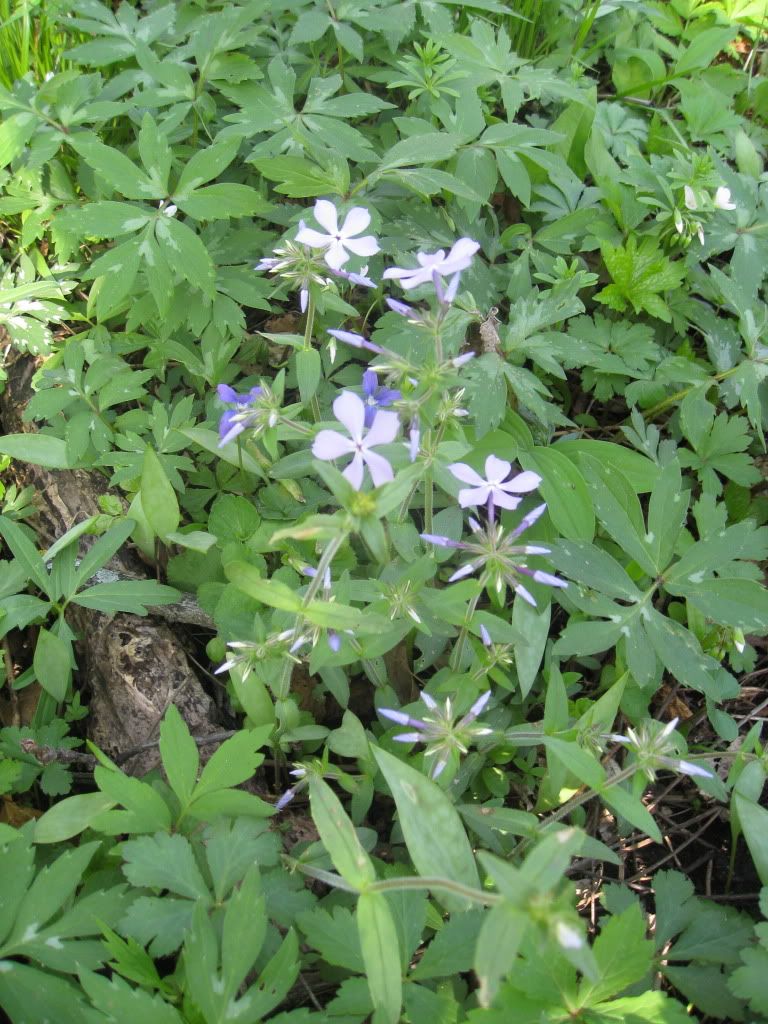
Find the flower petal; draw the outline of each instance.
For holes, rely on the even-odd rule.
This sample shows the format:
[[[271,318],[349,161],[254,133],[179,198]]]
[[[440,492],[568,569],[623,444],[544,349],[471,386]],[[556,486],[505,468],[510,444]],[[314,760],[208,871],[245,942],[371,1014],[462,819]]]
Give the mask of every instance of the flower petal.
[[[366,370],[363,375],[362,382],[363,393],[368,396],[373,396],[378,384],[378,378],[376,373],[371,370]]]
[[[220,400],[226,403],[237,403],[239,399],[238,393],[231,386],[224,384],[219,384],[217,387],[217,393]]]
[[[449,470],[455,478],[462,482],[478,487],[486,485],[486,481],[473,469],[469,465],[461,463],[453,463],[448,466]]]
[[[511,538],[516,538],[536,522],[545,511],[547,507],[546,503],[543,503],[536,507],[526,514],[510,535]]]
[[[337,419],[346,427],[353,439],[357,442],[361,440],[364,422],[365,406],[360,397],[351,392],[343,391],[335,400],[333,404],[333,412]]]
[[[453,246],[439,269],[441,274],[445,276],[465,269],[469,267],[473,256],[480,248],[480,244],[469,238],[463,237],[458,240]]]
[[[485,504],[492,489],[487,484],[483,484],[483,486],[476,488],[463,489],[459,491],[458,499],[461,507],[464,508],[478,506]]]
[[[368,449],[378,445],[390,443],[395,439],[399,429],[399,418],[397,413],[378,410],[372,425],[364,440],[364,448]]]
[[[505,460],[499,458],[494,455],[489,455],[486,460],[485,467],[486,478],[490,481],[492,480],[499,483],[507,477],[511,470],[511,463]]]
[[[393,470],[391,464],[382,456],[370,450],[366,450],[362,455],[362,458],[368,467],[374,486],[378,487],[393,480],[394,476]]]
[[[309,246],[315,248],[325,248],[330,244],[332,240],[331,236],[320,233],[314,229],[302,226],[295,237],[295,241]]]
[[[535,489],[540,485],[542,479],[537,473],[530,471],[526,471],[516,475],[510,480],[499,485],[504,491],[516,493],[526,493]]]
[[[507,510],[513,510],[517,508],[522,501],[522,498],[513,496],[502,490],[500,486],[496,486],[491,489],[491,493],[495,504],[496,505]]]
[[[361,234],[370,224],[371,218],[369,211],[361,207],[353,207],[347,214],[339,233],[343,239]]]
[[[342,265],[348,261],[350,257],[345,248],[343,243],[334,239],[325,252],[323,256],[326,263],[331,269],[336,270],[340,269]]]
[[[364,464],[362,454],[357,452],[352,461],[343,472],[343,475],[355,490],[360,490],[363,481],[364,471]]]
[[[355,450],[354,442],[337,431],[327,429],[319,431],[314,440],[312,446],[312,455],[322,460],[330,460],[338,458]]]
[[[343,240],[344,246],[355,254],[361,257],[369,257],[374,255],[381,250],[374,236],[369,235],[358,238],[347,238]]]
[[[334,204],[327,200],[320,199],[316,201],[313,212],[316,220],[329,234],[334,236],[339,234],[338,225],[338,216],[336,208]]]

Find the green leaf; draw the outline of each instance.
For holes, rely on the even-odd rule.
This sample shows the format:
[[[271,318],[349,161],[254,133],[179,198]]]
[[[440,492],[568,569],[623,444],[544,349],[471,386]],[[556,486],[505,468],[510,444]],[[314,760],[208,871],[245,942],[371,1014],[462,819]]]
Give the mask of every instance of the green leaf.
[[[596,300],[622,313],[630,303],[637,314],[643,311],[666,322],[671,322],[671,313],[661,294],[679,288],[685,276],[685,266],[683,261],[672,262],[652,236],[644,236],[638,244],[636,235],[631,235],[624,246],[614,247],[607,243],[601,247],[604,261],[614,283],[603,289],[594,296]]]
[[[3,960],[0,970],[0,1005],[5,1011],[10,1021],[40,1024],[44,1021],[54,1021],[58,1024],[103,1024],[104,1018],[85,1003],[79,989],[58,975],[31,967],[15,961]],[[34,1006],[34,1016],[30,1013]]]
[[[622,913],[611,917],[602,929],[592,948],[599,971],[599,980],[595,981],[585,978],[581,982],[578,997],[579,1007],[593,1007],[612,996],[619,994],[634,983],[641,980],[650,970],[653,954],[653,943],[646,938],[647,923],[639,904],[635,903]]]
[[[215,142],[211,145],[194,153],[186,163],[173,194],[174,203],[187,198],[200,186],[218,176],[233,160],[239,148],[240,140],[236,135],[226,139]]]
[[[245,562],[234,561],[225,564],[225,573],[228,579],[240,590],[264,604],[281,610],[297,613],[301,611],[302,605],[300,596],[291,588],[277,580],[271,579],[264,579],[258,569]]]
[[[679,585],[667,585],[666,589],[673,594],[684,597],[695,607],[714,622],[741,629],[746,633],[768,633],[768,590],[757,581],[741,578],[725,579],[719,578],[700,580],[687,586]]]
[[[159,747],[164,769],[170,785],[183,807],[188,803],[196,783],[199,764],[199,754],[197,745],[190,733],[186,723],[175,705],[171,703],[160,726],[160,740]]]
[[[99,583],[80,591],[71,599],[74,604],[112,614],[122,611],[141,616],[146,615],[148,607],[175,603],[181,599],[181,593],[173,588],[152,580],[122,580],[112,583]]]
[[[245,471],[263,479],[264,474],[259,464],[249,452],[238,445],[233,441],[223,447],[219,447],[219,436],[217,432],[203,427],[194,427],[181,429],[179,433],[186,437],[195,444],[226,462],[238,468],[242,467]]]
[[[234,998],[260,953],[266,934],[268,922],[258,866],[252,863],[239,885],[230,896],[224,917],[221,939],[221,963],[225,994],[230,999]]]
[[[749,800],[737,793],[734,796],[734,801],[739,817],[743,833],[758,875],[763,885],[768,885],[768,811],[757,803]]]
[[[79,237],[91,236],[95,238],[113,238],[136,233],[146,226],[155,216],[157,212],[146,207],[113,201],[89,202],[81,206],[67,208],[55,218],[56,228],[75,234]]]
[[[512,609],[512,625],[526,642],[515,646],[515,667],[522,696],[527,697],[537,676],[548,640],[551,620],[551,604],[547,603],[540,608],[534,608],[525,601],[515,600]]]
[[[547,504],[550,517],[561,535],[572,540],[592,541],[595,529],[595,517],[588,487],[582,475],[570,459],[553,447],[535,447],[530,451],[521,453],[519,460],[524,469],[537,471],[543,479],[539,489]]]
[[[178,529],[180,521],[180,513],[175,491],[168,478],[158,457],[152,448],[148,446],[144,451],[140,491],[142,508],[145,516],[153,530],[161,539]]]
[[[428,132],[403,139],[388,149],[378,169],[370,177],[370,181],[381,175],[383,171],[398,167],[427,164],[447,160],[455,153],[460,140],[457,136],[441,132]]]
[[[193,794],[193,800],[216,791],[237,786],[253,777],[265,757],[257,751],[268,742],[272,727],[268,725],[252,730],[241,730],[222,744],[205,765]]]
[[[444,791],[417,771],[387,752],[374,748],[373,753],[391,791],[397,807],[400,823],[409,853],[418,872],[424,876],[439,876],[476,889],[479,881],[472,849],[457,811]],[[449,909],[467,909],[467,900],[441,894],[439,898]]]
[[[644,619],[645,630],[658,657],[670,673],[684,686],[690,686],[701,691],[713,699],[719,699],[712,675],[720,669],[718,662],[702,652],[699,641],[689,630],[673,620],[651,609],[648,618]]]
[[[18,524],[8,517],[0,515],[0,533],[14,556],[18,564],[25,574],[24,580],[28,579],[35,583],[50,599],[55,597],[51,590],[51,581],[45,567],[44,561],[27,535]]]
[[[589,456],[582,455],[580,459],[598,518],[610,535],[629,556],[635,560],[645,573],[653,577],[661,567],[657,567],[648,549],[649,540],[645,533],[641,506],[633,489],[626,479],[617,470],[610,470],[597,460]]]
[[[33,665],[36,678],[45,691],[51,695],[57,703],[65,699],[70,681],[72,653],[71,644],[44,627],[39,628],[33,661]]]
[[[662,843],[661,834],[652,816],[641,801],[619,785],[611,786],[606,785],[599,791],[602,799],[613,811],[623,817],[631,824],[645,833],[657,842]]]
[[[94,773],[94,778],[101,792],[116,804],[120,805],[126,810],[108,810],[93,821],[93,828],[108,835],[117,835],[130,832],[152,832],[169,829],[171,825],[170,809],[160,795],[149,784],[128,776],[116,768],[97,767]]]
[[[296,369],[301,401],[306,405],[316,393],[322,374],[322,366],[319,351],[311,349],[301,349],[296,352]]]
[[[115,806],[115,801],[99,791],[67,797],[55,804],[38,819],[34,828],[34,842],[40,844],[59,843],[72,838],[91,826],[93,822],[99,815]]]
[[[44,467],[48,469],[68,469],[73,468],[68,461],[66,441],[60,438],[40,433],[21,433],[0,436],[0,454],[8,455],[15,459]]]
[[[622,566],[609,554],[597,546],[576,541],[560,541],[551,545],[554,561],[558,569],[574,580],[609,597],[631,602],[639,601],[642,595]]]
[[[12,946],[30,941],[30,932],[39,932],[70,898],[79,884],[88,865],[101,844],[97,840],[62,853],[38,873],[20,903],[13,929],[6,944]]]
[[[5,118],[0,128],[0,168],[4,168],[23,152],[26,145],[40,124],[38,117],[34,113],[20,112]]]
[[[512,969],[529,924],[529,917],[520,910],[505,902],[494,907],[487,913],[479,935],[475,952],[474,967],[479,982],[478,1001],[482,1007],[488,1008],[495,998],[502,980]]]
[[[130,199],[147,199],[162,200],[165,196],[163,186],[149,179],[122,151],[108,146],[99,141],[95,135],[89,132],[81,132],[69,136],[67,141],[84,160],[116,191]]]
[[[201,290],[206,297],[213,299],[215,292],[214,286],[215,274],[212,259],[201,238],[186,224],[172,217],[165,216],[157,220],[155,228],[156,237],[170,266],[174,268],[193,286]]]
[[[612,442],[580,439],[576,440],[559,441],[556,446],[556,450],[565,454],[578,463],[580,454],[590,455],[609,469],[614,469],[622,473],[637,494],[651,491],[659,475],[659,467],[649,459],[639,453]]]
[[[198,905],[205,906],[211,901],[210,893],[195,860],[191,845],[186,838],[178,834],[171,835],[160,833],[153,836],[144,836],[122,843],[121,850],[124,862],[123,872],[130,883],[137,887],[166,890],[189,899],[200,901]]]
[[[139,1020],[146,1024],[184,1024],[184,1020],[177,1009],[164,999],[160,993],[152,993],[140,988],[133,988],[117,974],[112,974],[110,980],[94,972],[81,971],[79,975],[81,984],[94,1006],[104,1014],[111,1024],[134,1024]]]
[[[356,917],[368,985],[375,1010],[373,1020],[377,1024],[398,1024],[402,1004],[402,984],[398,935],[386,897],[379,892],[362,892],[358,898]]]
[[[179,208],[186,214],[196,220],[204,221],[231,218],[249,217],[266,214],[271,208],[270,204],[263,198],[257,190],[242,184],[230,183],[220,183],[197,189],[185,199],[177,199]]]
[[[321,954],[323,960],[330,964],[357,973],[365,973],[359,936],[352,912],[345,907],[335,906],[329,911],[318,908],[299,914],[297,922],[310,946]]]
[[[353,825],[333,791],[322,779],[313,775],[310,779],[310,797],[312,814],[316,827],[336,869],[346,882],[358,889],[363,890],[370,883],[375,881],[376,875],[372,862],[362,846]]]

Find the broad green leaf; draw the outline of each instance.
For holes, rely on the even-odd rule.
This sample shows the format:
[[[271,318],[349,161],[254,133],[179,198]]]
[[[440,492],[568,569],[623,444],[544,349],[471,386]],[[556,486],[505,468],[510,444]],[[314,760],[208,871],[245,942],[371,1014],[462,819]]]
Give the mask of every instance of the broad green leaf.
[[[598,518],[611,536],[628,555],[650,576],[655,576],[658,568],[648,549],[649,542],[643,526],[642,509],[634,491],[626,479],[619,472],[609,469],[597,460],[589,456],[581,455],[581,461]]]
[[[559,441],[555,447],[559,451],[578,463],[579,454],[589,455],[601,462],[607,468],[617,470],[623,474],[637,494],[652,491],[659,474],[659,467],[649,459],[638,453],[614,443],[605,441],[580,439],[574,440]]]
[[[201,238],[186,224],[173,217],[166,216],[157,220],[155,227],[156,237],[170,266],[174,268],[194,287],[200,289],[205,296],[212,299],[214,295],[214,283],[215,273],[212,259]]]
[[[684,597],[695,607],[714,622],[741,629],[746,633],[768,633],[768,590],[757,581],[741,578],[725,579],[719,578],[702,580],[687,586],[679,584],[665,587],[670,593]]]
[[[572,540],[556,542],[550,545],[553,553],[553,560],[558,569],[575,581],[610,597],[630,602],[635,602],[641,599],[642,595],[624,569],[608,552],[592,544]]]
[[[79,884],[88,865],[101,844],[97,841],[85,844],[60,854],[56,859],[37,874],[19,906],[13,929],[8,939],[8,946],[29,941],[29,928],[39,931],[70,898]]]
[[[365,973],[359,937],[353,914],[347,907],[336,906],[329,910],[318,908],[301,913],[296,920],[310,946],[321,954],[323,960],[330,964],[360,974]]]
[[[75,150],[113,189],[129,199],[147,199],[159,201],[165,198],[164,190],[161,185],[152,181],[122,152],[99,141],[95,135],[89,132],[80,132],[68,136],[68,142]]]
[[[120,805],[126,810],[107,810],[93,821],[93,828],[108,835],[117,835],[130,832],[153,832],[169,829],[171,825],[171,816],[169,808],[160,795],[149,784],[133,778],[114,768],[100,767],[95,768],[94,778],[102,793],[116,804]]]
[[[624,818],[631,824],[645,833],[660,844],[662,839],[658,826],[650,813],[639,799],[618,785],[613,786],[607,785],[599,791],[601,799],[608,805],[610,809]]]
[[[687,516],[690,492],[683,490],[680,467],[678,461],[671,461],[663,469],[651,494],[648,509],[648,528],[646,542],[650,549],[653,560],[660,569],[666,568],[672,558],[677,541]]]
[[[358,898],[356,917],[368,986],[375,1010],[373,1020],[377,1024],[398,1024],[402,1005],[402,985],[398,936],[387,900],[383,893],[373,892],[361,892]]]
[[[27,834],[23,832],[16,832],[17,840],[0,848],[0,870],[4,879],[13,878],[14,884],[0,886],[0,943],[4,943],[13,926],[18,909],[35,874],[35,856]]]
[[[71,644],[46,628],[40,626],[33,659],[33,665],[36,678],[45,691],[59,703],[65,699],[70,680],[72,653]]]
[[[79,587],[90,579],[96,571],[108,562],[119,549],[129,538],[135,525],[130,519],[126,519],[113,526],[94,543],[86,552],[77,567],[75,578],[75,588]],[[52,557],[53,548],[48,551],[48,557]]]
[[[296,352],[296,369],[301,401],[306,405],[316,393],[322,374],[322,366],[319,352],[315,349],[302,349]]]
[[[222,975],[226,993],[229,999],[234,998],[257,958],[262,947],[267,931],[267,915],[258,866],[254,863],[248,869],[240,884],[229,898],[224,916],[221,939],[222,946],[221,955]]]
[[[121,849],[124,862],[122,871],[133,886],[153,889],[164,889],[181,896],[200,901],[203,906],[210,902],[210,894],[196,861],[189,841],[181,835],[159,833],[153,836],[142,836],[123,843]]]
[[[160,740],[159,747],[164,769],[170,785],[183,807],[189,801],[196,783],[199,764],[199,754],[197,746],[189,731],[187,725],[175,705],[171,703],[160,726]]]
[[[251,778],[263,760],[263,755],[257,752],[268,741],[271,730],[271,724],[252,730],[241,730],[222,744],[204,766],[199,782],[193,794],[193,800],[215,791],[237,786]]]
[[[558,737],[543,735],[542,741],[547,750],[559,760],[563,766],[583,783],[591,788],[599,788],[605,781],[605,772],[597,759],[576,743],[563,740]]]
[[[0,168],[4,168],[22,153],[27,143],[41,123],[35,113],[25,112],[20,112],[5,118],[0,128]]]
[[[90,202],[81,206],[68,208],[56,218],[56,227],[74,233],[79,237],[115,238],[141,231],[155,216],[157,212],[147,207],[113,201]]]
[[[548,640],[551,617],[551,604],[547,603],[540,608],[534,608],[525,601],[515,600],[512,609],[512,625],[526,641],[515,646],[515,667],[521,692],[524,698],[528,695],[537,676]]]
[[[330,786],[321,779],[313,775],[310,780],[310,796],[312,816],[324,845],[328,851],[335,868],[348,884],[362,890],[376,878],[375,870],[371,861],[361,844],[353,825]]]
[[[381,164],[371,177],[371,179],[392,168],[428,164],[446,160],[454,154],[459,143],[459,138],[448,133],[438,132],[428,132],[403,139],[387,150]]]
[[[220,438],[217,432],[203,427],[194,427],[181,429],[179,432],[195,444],[199,446],[230,464],[239,468],[241,466],[247,472],[255,475],[259,478],[263,478],[264,474],[259,464],[248,451],[240,447],[234,441],[220,448],[218,443]]]
[[[681,684],[701,691],[713,699],[719,699],[712,674],[720,668],[716,660],[704,654],[696,637],[682,625],[652,609],[649,615],[644,621],[645,630],[657,655],[664,666]]]
[[[149,579],[147,580],[120,580],[113,583],[99,583],[80,591],[71,599],[73,603],[109,614],[114,614],[123,611],[142,616],[147,615],[147,608],[157,605],[171,604],[181,599],[181,593],[173,588]]]
[[[32,1024],[40,1024],[44,1021],[54,1021],[58,1024],[104,1024],[105,1017],[86,1003],[79,988],[57,975],[16,961],[2,960],[0,965],[0,1005],[8,1015],[8,1019],[15,1022],[28,1022]],[[34,1007],[34,1016],[30,1012],[30,1007]]]
[[[43,559],[26,533],[15,521],[0,514],[0,534],[14,556],[19,567],[24,571],[24,581],[28,579],[41,589],[49,598],[58,597],[51,591],[51,581],[46,570]]]
[[[226,564],[225,571],[227,578],[240,590],[264,604],[285,611],[300,612],[302,605],[300,596],[291,588],[277,580],[263,578],[258,569],[245,562],[234,561]]]
[[[472,850],[459,815],[446,793],[433,782],[394,756],[380,749],[374,749],[373,753],[391,791],[396,804],[400,823],[409,853],[418,872],[423,876],[445,878],[473,888],[478,886],[479,880]],[[440,893],[438,898],[450,909],[466,909],[468,903],[464,899]]]
[[[493,908],[487,913],[477,941],[474,962],[474,969],[480,984],[478,1000],[482,1007],[489,1007],[495,998],[502,980],[513,968],[519,949],[529,925],[529,918],[523,911],[505,902]]]
[[[153,993],[142,988],[132,986],[114,972],[109,979],[91,971],[80,971],[79,978],[82,986],[96,1009],[100,1010],[112,1024],[133,1024],[137,1021],[141,1021],[145,1024],[184,1024],[184,1020],[177,1009],[162,997],[161,993]]]
[[[734,796],[734,803],[737,810],[743,833],[757,873],[763,885],[768,885],[768,810],[737,793]]]
[[[519,460],[524,469],[536,471],[542,478],[539,490],[546,501],[550,517],[561,535],[571,540],[591,541],[594,535],[595,519],[590,493],[582,475],[570,459],[555,448],[534,447],[531,451],[521,453]]]
[[[202,221],[247,217],[266,214],[271,208],[269,203],[254,189],[245,185],[233,183],[221,183],[199,188],[184,199],[177,199],[179,208],[186,214],[194,219]]]
[[[174,201],[187,198],[200,186],[218,176],[232,162],[239,148],[240,140],[236,135],[229,138],[218,141],[207,147],[199,150],[186,162],[183,170],[173,194]]]
[[[73,468],[68,461],[66,442],[60,438],[41,433],[19,433],[0,436],[0,454],[8,455],[15,459],[41,466],[48,469],[68,469]]]
[[[145,516],[153,530],[161,539],[178,529],[180,521],[180,513],[175,491],[169,480],[157,455],[149,445],[144,451],[140,491],[142,508]]]
[[[39,818],[34,827],[34,841],[39,844],[58,843],[72,838],[91,826],[93,822],[99,815],[115,806],[115,801],[99,791],[71,796],[57,802]]]
[[[635,903],[621,914],[611,917],[603,927],[593,946],[593,952],[599,971],[599,980],[583,979],[579,990],[578,1001],[580,1007],[594,1006],[612,996],[619,994],[632,984],[643,979],[650,969],[654,950],[653,942],[646,938],[647,922],[639,904]]]

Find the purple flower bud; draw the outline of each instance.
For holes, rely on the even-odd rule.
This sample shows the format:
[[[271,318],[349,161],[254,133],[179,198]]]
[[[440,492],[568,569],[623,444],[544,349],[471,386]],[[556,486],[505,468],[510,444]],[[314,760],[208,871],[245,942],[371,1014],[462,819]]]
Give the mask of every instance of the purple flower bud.
[[[492,640],[488,631],[486,627],[482,623],[480,626],[480,634],[482,642],[486,647],[490,647],[492,644]]]
[[[382,355],[383,349],[358,334],[341,330],[332,329],[327,331],[331,336],[353,347],[370,351]]]
[[[475,358],[475,352],[471,351],[459,356],[451,360],[451,365],[455,368],[460,368],[474,358]]]
[[[416,313],[413,307],[398,300],[387,297],[385,301],[389,308],[394,312],[402,316],[409,318],[413,318]]]
[[[293,800],[296,794],[296,788],[288,788],[275,804],[275,810],[278,811],[282,810],[285,806]]]

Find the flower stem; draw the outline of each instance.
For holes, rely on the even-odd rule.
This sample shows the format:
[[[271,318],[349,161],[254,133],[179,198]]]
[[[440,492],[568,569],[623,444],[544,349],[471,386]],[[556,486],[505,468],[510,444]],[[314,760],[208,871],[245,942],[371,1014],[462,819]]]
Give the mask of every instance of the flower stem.
[[[469,628],[477,606],[481,591],[480,589],[471,600],[468,606],[463,624],[450,658],[450,668],[454,671],[458,671],[462,661],[466,645],[469,632]]]

